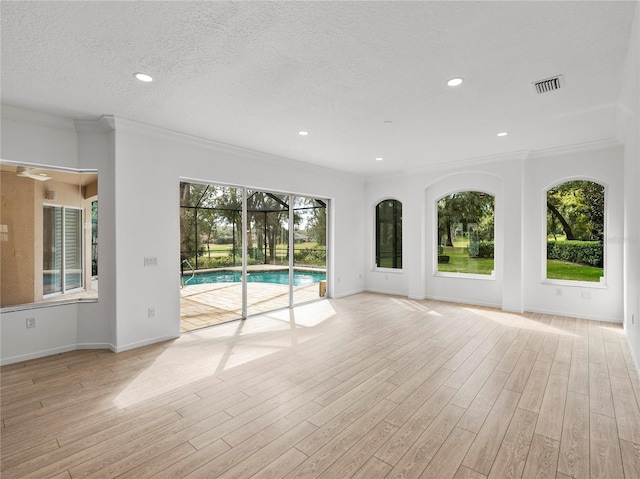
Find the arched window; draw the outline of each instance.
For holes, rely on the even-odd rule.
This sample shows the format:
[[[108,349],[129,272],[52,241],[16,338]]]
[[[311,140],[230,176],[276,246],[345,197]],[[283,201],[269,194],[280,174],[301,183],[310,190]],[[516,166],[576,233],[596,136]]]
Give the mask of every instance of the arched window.
[[[459,191],[441,198],[437,203],[438,222],[437,267],[437,272],[491,275],[494,269],[494,204],[495,198],[490,194],[477,191]]]
[[[376,266],[383,268],[391,268],[402,269],[402,203],[396,200],[387,199],[382,201],[376,205]]]
[[[549,189],[546,194],[547,229],[546,234],[546,279],[591,282],[600,282],[604,274],[605,208],[605,189],[603,185],[588,180],[575,180],[562,183]]]

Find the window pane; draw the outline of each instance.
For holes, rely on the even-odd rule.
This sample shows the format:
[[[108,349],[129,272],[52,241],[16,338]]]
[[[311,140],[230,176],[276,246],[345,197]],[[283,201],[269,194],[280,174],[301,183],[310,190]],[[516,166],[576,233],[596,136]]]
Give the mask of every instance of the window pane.
[[[376,208],[376,264],[379,267],[394,268],[402,268],[402,205],[399,201],[393,200],[386,200],[379,203]]]
[[[63,252],[62,241],[62,207],[44,206],[43,211],[43,294],[57,293],[62,291],[62,256]]]
[[[288,245],[289,232],[288,228],[289,216],[288,196],[261,191],[247,190],[248,227],[247,242],[247,314],[250,315],[289,306],[289,268]]]
[[[546,197],[547,205],[547,279],[593,282],[599,282],[604,274],[604,231],[605,193],[602,185],[589,181],[568,181],[548,190]]]
[[[438,216],[437,271],[458,273],[491,275],[494,269],[494,197],[486,193],[474,191],[460,191],[447,196],[437,202]]]
[[[81,210],[68,208],[65,208],[64,212],[65,220],[65,245],[64,252],[65,274],[65,290],[80,288],[82,285],[82,217]]]
[[[91,274],[95,280],[98,274],[98,200],[91,202],[91,221],[92,225],[91,236],[92,240],[91,247],[91,259],[92,269]]]
[[[319,298],[326,294],[326,203],[322,200],[306,197],[294,197],[294,279],[293,283],[294,305]]]

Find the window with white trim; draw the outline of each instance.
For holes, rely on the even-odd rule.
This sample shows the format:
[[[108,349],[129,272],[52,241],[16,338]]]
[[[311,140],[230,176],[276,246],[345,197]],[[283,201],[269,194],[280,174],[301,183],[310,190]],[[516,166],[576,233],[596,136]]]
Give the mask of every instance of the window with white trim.
[[[443,197],[436,202],[438,223],[437,254],[437,273],[454,273],[484,275],[492,275],[494,270],[494,223],[495,217],[494,204],[495,200],[494,196],[488,193],[477,191],[459,191]]]
[[[70,290],[81,288],[83,284],[83,263],[82,226],[82,210],[70,207],[43,205],[43,295],[59,293],[64,293]]]
[[[376,227],[375,238],[375,256],[376,266],[380,268],[385,268],[402,269],[402,202],[391,199],[387,199],[380,202],[376,205],[375,223]]]
[[[586,180],[574,180],[561,183],[546,191],[546,279],[553,280],[591,282],[601,282],[604,278],[605,226],[605,187],[598,183]]]

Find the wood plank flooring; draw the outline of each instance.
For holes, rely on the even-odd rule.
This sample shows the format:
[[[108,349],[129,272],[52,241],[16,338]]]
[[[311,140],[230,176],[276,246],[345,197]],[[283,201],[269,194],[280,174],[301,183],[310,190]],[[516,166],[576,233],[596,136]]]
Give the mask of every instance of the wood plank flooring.
[[[428,478],[444,479],[569,478],[640,478],[640,384],[621,325],[537,314],[511,314],[488,308],[365,293],[341,299],[318,302],[186,334],[177,340],[116,354],[106,351],[75,351],[1,368],[1,478],[25,478],[321,478],[325,479]]]

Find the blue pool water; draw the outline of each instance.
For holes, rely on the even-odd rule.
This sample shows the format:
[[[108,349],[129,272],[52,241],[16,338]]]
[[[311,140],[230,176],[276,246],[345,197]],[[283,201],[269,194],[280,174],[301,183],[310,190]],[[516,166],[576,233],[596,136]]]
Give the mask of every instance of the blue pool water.
[[[205,273],[196,274],[193,279],[189,280],[190,275],[185,275],[184,279],[185,285],[226,282],[241,282],[241,272],[225,271]],[[263,271],[249,272],[247,278],[247,282],[262,282],[285,285],[289,284],[289,275],[287,270],[281,271]],[[300,271],[294,271],[294,286],[302,286],[315,283],[326,279],[326,273],[322,272]]]

